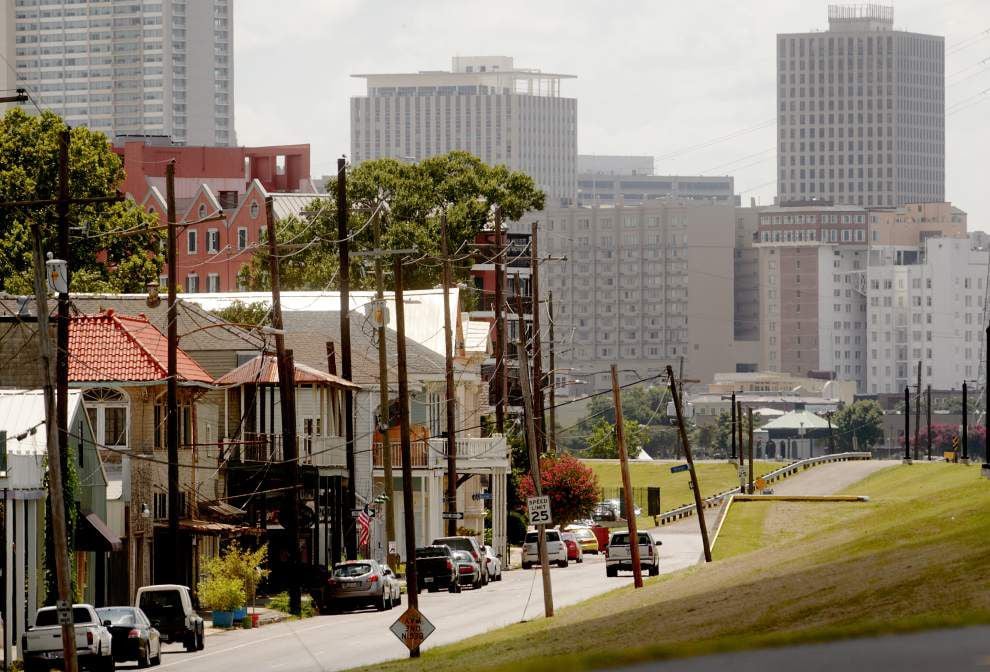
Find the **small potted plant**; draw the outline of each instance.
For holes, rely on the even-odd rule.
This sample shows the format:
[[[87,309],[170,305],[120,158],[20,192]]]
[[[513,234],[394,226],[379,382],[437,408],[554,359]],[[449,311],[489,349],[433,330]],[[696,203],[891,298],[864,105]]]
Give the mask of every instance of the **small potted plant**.
[[[234,610],[245,603],[246,596],[242,581],[238,578],[215,574],[202,581],[198,585],[198,591],[201,602],[204,606],[212,610],[212,619],[214,627],[231,628],[234,621]]]

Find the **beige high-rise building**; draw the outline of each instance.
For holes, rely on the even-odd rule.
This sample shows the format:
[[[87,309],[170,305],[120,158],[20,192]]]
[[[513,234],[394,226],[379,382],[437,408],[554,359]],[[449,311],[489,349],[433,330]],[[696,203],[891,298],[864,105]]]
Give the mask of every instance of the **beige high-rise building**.
[[[512,57],[488,56],[484,57],[453,57],[451,71],[353,75],[367,81],[367,95],[351,98],[351,159],[355,165],[370,159],[390,157],[414,161],[455,150],[466,150],[491,165],[502,164],[529,174],[546,193],[548,205],[573,202],[576,194],[577,100],[561,96],[561,82],[574,76],[515,67]]]

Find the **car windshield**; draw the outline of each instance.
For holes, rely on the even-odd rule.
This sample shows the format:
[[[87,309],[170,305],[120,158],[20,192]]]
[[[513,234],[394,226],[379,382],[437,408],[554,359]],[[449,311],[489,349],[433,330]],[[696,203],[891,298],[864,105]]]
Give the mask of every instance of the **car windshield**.
[[[372,569],[371,565],[366,563],[355,563],[353,564],[349,564],[339,565],[335,567],[333,575],[336,577],[343,577],[345,578],[361,576],[370,573]]]
[[[136,619],[135,608],[125,607],[109,607],[107,608],[101,608],[97,609],[97,614],[101,621],[110,621],[112,625],[135,625]]]
[[[416,549],[416,558],[424,558],[441,557],[449,555],[449,548],[445,546],[429,546]]]
[[[142,593],[140,597],[140,607],[149,617],[162,616],[175,613],[182,613],[181,599],[178,590],[154,590]]]
[[[587,529],[575,530],[574,534],[577,539],[586,540],[596,539],[595,535],[591,530]]]
[[[561,539],[565,541],[569,541],[574,542],[576,541],[576,538],[574,534],[570,533],[562,533],[561,535]]]
[[[54,608],[47,608],[41,610],[37,613],[36,626],[42,627],[58,625],[57,610]],[[73,622],[77,624],[84,623],[91,623],[92,619],[88,609],[79,607],[73,607]]]
[[[450,538],[443,538],[435,540],[434,544],[441,544],[449,547],[453,550],[458,550],[471,552],[475,549],[471,539],[463,537],[452,537]]]
[[[455,551],[454,554],[456,560],[461,563],[469,563],[473,562],[473,558],[469,552],[465,551]]]

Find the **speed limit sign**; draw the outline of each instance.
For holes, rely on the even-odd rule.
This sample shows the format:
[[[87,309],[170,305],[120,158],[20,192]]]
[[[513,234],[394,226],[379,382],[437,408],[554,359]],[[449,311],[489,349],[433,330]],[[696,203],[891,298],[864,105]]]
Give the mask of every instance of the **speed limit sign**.
[[[527,506],[530,525],[548,525],[552,523],[550,507],[550,500],[549,496],[527,497]]]

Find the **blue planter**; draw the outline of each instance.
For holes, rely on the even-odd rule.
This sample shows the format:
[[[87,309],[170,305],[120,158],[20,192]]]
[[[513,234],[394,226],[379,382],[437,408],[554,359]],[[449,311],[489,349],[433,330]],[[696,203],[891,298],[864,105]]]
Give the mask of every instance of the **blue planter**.
[[[239,622],[246,618],[248,614],[246,606],[233,610],[233,618],[235,622]]]
[[[212,611],[212,622],[214,627],[229,628],[233,626],[234,616],[234,612],[230,611]]]

